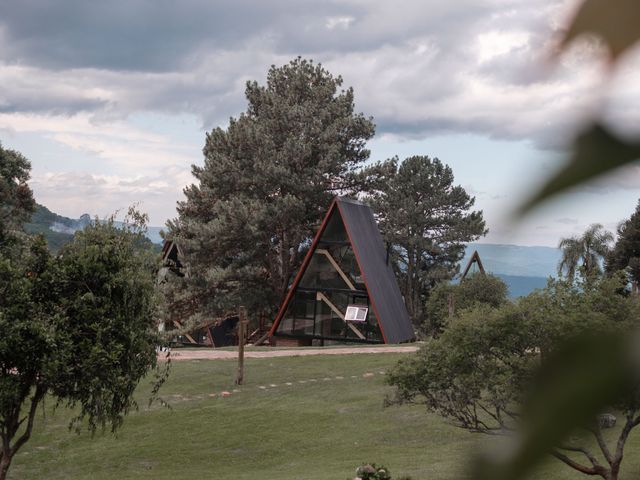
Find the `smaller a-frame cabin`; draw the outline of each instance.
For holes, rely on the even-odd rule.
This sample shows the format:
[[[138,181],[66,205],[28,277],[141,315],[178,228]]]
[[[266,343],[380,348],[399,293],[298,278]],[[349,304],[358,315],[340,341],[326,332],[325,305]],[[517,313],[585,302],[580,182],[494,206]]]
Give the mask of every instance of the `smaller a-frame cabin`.
[[[465,279],[469,273],[479,273],[485,275],[486,273],[478,252],[479,251],[475,250],[474,251],[467,264],[461,276],[461,280]],[[472,270],[472,268],[475,264],[477,266],[477,270]]]
[[[171,343],[187,346],[204,346],[217,348],[226,346],[237,345],[238,339],[236,333],[236,327],[239,320],[238,315],[232,314],[202,322],[193,328],[186,330],[180,319],[172,319],[157,325],[160,332],[169,332],[175,334]],[[172,281],[173,277],[183,277],[188,276],[188,270],[183,263],[184,254],[182,249],[174,240],[164,242],[162,250],[162,266],[159,271],[157,282],[161,284]]]
[[[278,338],[298,339],[301,344],[310,344],[313,340],[321,342],[401,343],[415,340],[411,322],[393,271],[388,261],[388,253],[371,209],[363,203],[338,196],[332,203],[289,290],[270,331],[277,344]]]
[[[175,241],[171,240],[165,240],[163,244],[161,255],[162,259],[162,267],[159,273],[159,281],[161,282],[165,281],[169,273],[171,273],[179,277],[185,277],[184,268],[181,259],[183,256],[181,249]]]

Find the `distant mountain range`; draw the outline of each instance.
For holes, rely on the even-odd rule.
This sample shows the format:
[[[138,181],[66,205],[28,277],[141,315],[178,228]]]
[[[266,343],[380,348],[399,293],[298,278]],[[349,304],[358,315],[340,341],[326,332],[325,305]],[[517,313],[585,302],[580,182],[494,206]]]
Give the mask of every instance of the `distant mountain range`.
[[[526,246],[495,244],[473,243],[467,245],[465,256],[461,264],[463,269],[476,249],[486,270],[493,273],[514,276],[547,277],[556,275],[558,264],[561,258],[561,251],[557,248],[537,246]]]
[[[485,270],[503,279],[509,288],[510,297],[516,297],[528,294],[535,289],[545,287],[548,276],[555,276],[561,254],[559,249],[548,247],[530,247],[524,246],[476,243],[467,245],[464,259],[461,263],[461,272],[466,266],[474,251],[478,251]],[[82,215],[78,220],[58,215],[42,205],[37,205],[37,209],[30,222],[25,225],[26,230],[32,233],[40,233],[44,235],[53,251],[57,251],[60,247],[71,240],[73,233],[84,228],[93,220],[89,214]],[[162,239],[160,233],[163,229],[159,227],[149,227],[147,235],[154,244],[162,244]]]
[[[517,297],[525,295],[538,288],[542,288],[546,285],[548,277],[553,277],[557,275],[557,267],[561,257],[561,252],[558,248],[535,246],[525,246],[475,243],[467,245],[464,259],[461,263],[461,272],[465,268],[474,251],[478,251],[479,256],[486,271],[499,277],[509,286],[509,293],[511,297]]]
[[[45,206],[38,204],[30,222],[25,224],[26,231],[33,233],[43,234],[48,243],[50,248],[54,251],[58,251],[63,245],[71,240],[75,232],[83,229],[92,222],[93,218],[88,214],[83,214],[79,219],[73,219],[59,215],[51,211]],[[147,237],[155,244],[162,244],[162,239],[160,233],[163,229],[160,227],[148,227]],[[117,225],[125,225],[121,222],[116,222]]]

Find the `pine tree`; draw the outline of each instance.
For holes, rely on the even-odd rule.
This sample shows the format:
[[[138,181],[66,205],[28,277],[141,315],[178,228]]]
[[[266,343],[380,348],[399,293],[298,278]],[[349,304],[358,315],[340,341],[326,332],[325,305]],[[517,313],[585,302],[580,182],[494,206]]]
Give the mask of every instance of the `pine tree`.
[[[178,218],[169,223],[169,236],[181,246],[189,274],[168,289],[172,315],[181,320],[211,318],[241,304],[245,305],[252,316],[273,314],[301,262],[310,238],[334,195],[356,193],[363,188],[363,176],[357,172],[370,155],[364,144],[374,133],[374,126],[370,118],[354,113],[353,89],[339,90],[343,78],[334,76],[319,64],[298,58],[281,67],[271,66],[265,86],[253,81],[246,84],[247,110],[237,118],[231,118],[227,129],[217,128],[207,134],[204,150],[204,165],[192,168],[196,183],[185,189],[186,200],[178,203]]]
[[[487,233],[481,211],[471,211],[475,201],[461,186],[454,186],[453,170],[436,158],[432,159],[427,156],[412,156],[399,163],[397,158],[386,161],[379,169],[387,172],[379,184],[379,190],[372,196],[372,202],[378,215],[381,229],[386,239],[393,248],[394,265],[410,316],[417,327],[425,322],[424,306],[430,290],[437,282],[451,279],[458,271],[458,265],[464,254],[465,243],[472,241]]]
[[[617,230],[617,240],[614,246],[607,256],[605,267],[607,274],[613,274],[620,270],[626,270],[630,281],[637,287],[640,277],[640,201],[634,212],[629,219],[620,224]]]

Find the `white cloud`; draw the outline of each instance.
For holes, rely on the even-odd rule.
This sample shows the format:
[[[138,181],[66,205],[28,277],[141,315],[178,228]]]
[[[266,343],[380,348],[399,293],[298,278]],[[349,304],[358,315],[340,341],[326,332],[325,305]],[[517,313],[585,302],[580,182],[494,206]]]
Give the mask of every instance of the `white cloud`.
[[[247,79],[263,80],[270,64],[282,64],[299,54],[325,63],[333,73],[343,75],[346,85],[354,85],[358,108],[376,119],[379,134],[407,138],[423,138],[442,131],[477,133],[502,138],[529,139],[543,146],[557,146],[577,118],[594,109],[591,101],[602,77],[598,64],[589,63],[591,48],[574,48],[572,53],[562,56],[558,68],[546,71],[543,59],[551,53],[558,29],[566,22],[575,0],[496,0],[447,2],[407,0],[393,3],[352,0],[333,6],[292,5],[284,0],[250,23],[241,39],[230,43],[221,29],[217,43],[215,31],[197,29],[190,33],[179,62],[156,71],[140,59],[140,69],[109,68],[109,44],[100,67],[86,66],[82,45],[66,44],[70,50],[77,49],[77,66],[66,56],[52,69],[32,47],[33,39],[23,42],[21,62],[12,61],[17,52],[0,50],[0,112],[68,115],[83,111],[96,120],[124,119],[135,112],[154,112],[197,115],[207,129],[224,123],[246,107],[243,91]],[[629,97],[638,91],[638,72],[628,72],[627,89],[622,101],[612,102],[611,117],[640,117],[638,111],[629,112]],[[200,4],[181,10],[156,10],[161,26],[171,13],[180,25],[202,11]],[[0,30],[8,40],[20,38],[22,24],[29,25],[28,17],[11,12],[16,24],[0,23]],[[113,22],[125,13],[125,3],[104,18]],[[69,14],[95,19],[95,12],[87,8],[77,12],[69,9]],[[236,8],[226,4],[218,14],[236,15]],[[99,26],[106,31],[122,29],[118,23]],[[153,44],[146,39],[135,48],[151,48]],[[53,34],[43,28],[41,41]],[[67,43],[79,40],[68,32]],[[90,35],[80,30],[73,35]]]
[[[185,144],[176,144],[164,136],[133,127],[125,121],[94,122],[88,114],[78,114],[71,116],[58,116],[31,114],[0,114],[0,130],[23,133],[38,133],[67,147],[84,153],[96,161],[109,162],[113,169],[131,174],[154,171],[160,168],[177,165],[189,165],[198,159],[192,157],[193,147]]]
[[[482,63],[492,59],[498,56],[504,55],[515,49],[528,46],[529,36],[528,32],[510,32],[490,31],[477,36],[478,61]]]
[[[149,213],[151,224],[160,225],[164,223],[165,219],[175,217],[175,200],[181,197],[182,188],[193,181],[188,168],[168,167],[160,170],[152,175],[123,176],[117,175],[99,175],[86,172],[48,172],[34,177],[30,183],[37,200],[55,212],[60,212],[76,218],[85,213],[106,217],[117,210],[124,211],[131,205],[139,203],[141,209]]]
[[[577,225],[579,221],[575,218],[566,217],[562,217],[555,220],[556,223],[558,223],[566,225]]]
[[[551,69],[546,61],[577,0],[403,0],[396,2],[357,0],[323,2],[280,0],[273,2],[227,1],[210,3],[193,0],[179,7],[159,6],[147,0],[136,1],[139,16],[132,18],[130,2],[117,0],[99,8],[60,0],[49,15],[35,15],[30,2],[0,8],[0,131],[46,138],[87,159],[80,173],[61,164],[51,168],[40,165],[33,183],[38,195],[55,205],[83,208],[82,196],[62,184],[76,185],[91,201],[85,210],[107,213],[122,202],[142,198],[157,214],[171,209],[183,186],[191,181],[189,165],[200,161],[200,146],[135,125],[130,118],[139,114],[186,115],[197,118],[206,130],[224,124],[246,108],[245,82],[253,78],[263,84],[270,64],[282,65],[299,54],[323,63],[332,73],[343,76],[346,86],[354,86],[357,110],[374,117],[380,138],[423,139],[443,132],[472,133],[495,138],[527,140],[539,147],[558,148],[566,144],[578,121],[604,106],[608,121],[627,134],[635,134],[640,121],[639,55],[626,57],[624,64],[609,76],[602,62],[594,61],[594,47],[586,41],[575,46]],[[620,177],[613,177],[592,189],[622,188],[630,191],[640,187],[640,174],[634,170]]]
[[[355,20],[354,17],[345,16],[341,17],[329,17],[326,22],[326,28],[329,30],[333,30],[338,29],[347,30]]]

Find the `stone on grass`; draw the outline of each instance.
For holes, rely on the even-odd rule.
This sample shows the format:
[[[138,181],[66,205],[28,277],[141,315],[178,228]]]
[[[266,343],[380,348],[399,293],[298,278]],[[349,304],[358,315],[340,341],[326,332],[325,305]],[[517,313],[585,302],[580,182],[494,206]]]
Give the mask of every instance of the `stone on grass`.
[[[617,418],[612,414],[608,413],[604,413],[606,414],[602,414],[598,415],[598,423],[601,428],[611,428],[615,426]]]

